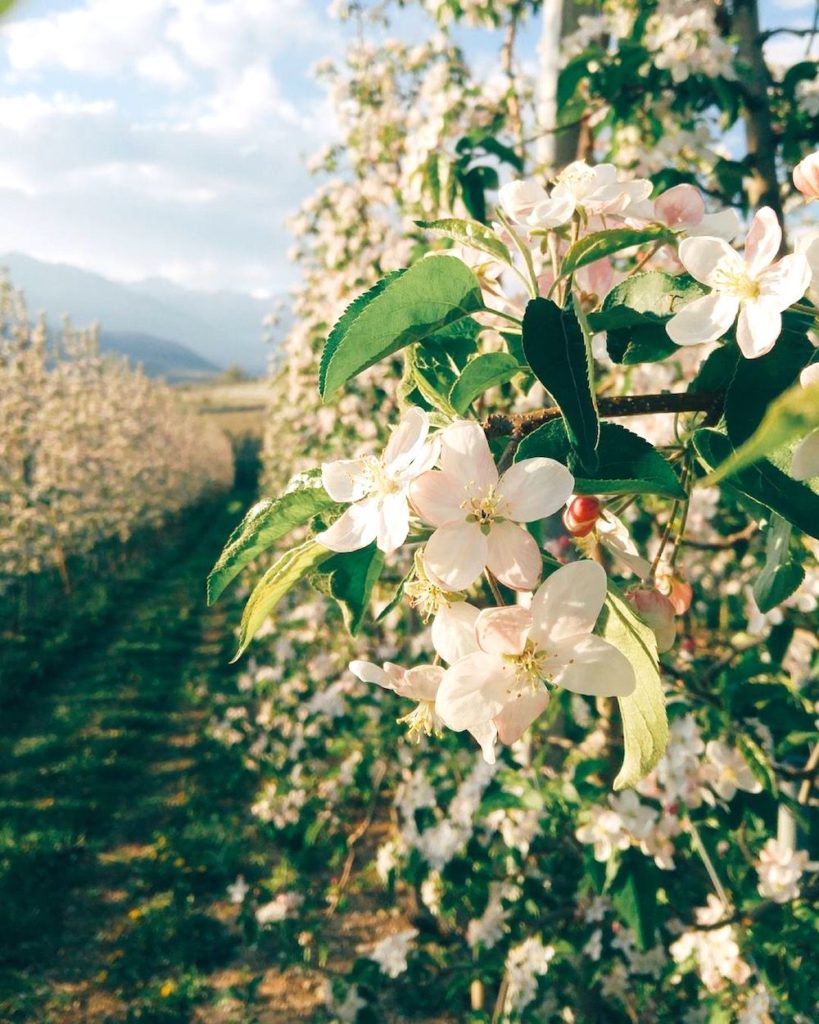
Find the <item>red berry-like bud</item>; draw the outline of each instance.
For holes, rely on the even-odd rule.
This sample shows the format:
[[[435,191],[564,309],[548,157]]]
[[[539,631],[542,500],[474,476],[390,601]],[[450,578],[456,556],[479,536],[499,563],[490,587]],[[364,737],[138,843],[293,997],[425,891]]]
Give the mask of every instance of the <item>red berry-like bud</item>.
[[[601,512],[601,504],[597,498],[590,496],[577,496],[572,499],[563,515],[563,523],[569,533],[576,537],[584,537],[591,533]]]

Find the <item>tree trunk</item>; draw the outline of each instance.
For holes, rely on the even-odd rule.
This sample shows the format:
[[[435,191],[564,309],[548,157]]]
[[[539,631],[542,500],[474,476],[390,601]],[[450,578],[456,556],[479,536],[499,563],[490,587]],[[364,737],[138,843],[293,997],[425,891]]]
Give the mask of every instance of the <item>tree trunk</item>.
[[[555,131],[558,113],[557,92],[560,64],[561,41],[578,27],[579,9],[576,0],[544,0],[543,6],[540,48],[541,68],[537,86],[538,138],[536,148],[536,161],[551,173],[577,159],[583,125],[577,125],[560,132]]]

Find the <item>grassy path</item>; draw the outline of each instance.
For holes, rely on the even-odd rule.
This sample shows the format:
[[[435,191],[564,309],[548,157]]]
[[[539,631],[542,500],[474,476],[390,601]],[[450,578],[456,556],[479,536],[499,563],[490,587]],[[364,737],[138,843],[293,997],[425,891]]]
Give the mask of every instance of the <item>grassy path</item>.
[[[203,1019],[235,1022],[256,1021],[253,972],[232,970],[230,986],[214,986],[213,978],[234,960],[241,939],[224,889],[239,872],[265,857],[253,855],[254,829],[246,809],[257,780],[243,766],[239,754],[207,737],[206,724],[219,693],[235,689],[235,671],[228,666],[231,637],[222,610],[205,608],[202,582],[238,512],[226,505],[200,514],[183,543],[152,578],[129,583],[108,626],[88,646],[72,651],[38,692],[28,694],[0,722],[0,1021],[56,1024],[139,1021],[160,1024],[198,1019],[204,1007],[216,1008]]]

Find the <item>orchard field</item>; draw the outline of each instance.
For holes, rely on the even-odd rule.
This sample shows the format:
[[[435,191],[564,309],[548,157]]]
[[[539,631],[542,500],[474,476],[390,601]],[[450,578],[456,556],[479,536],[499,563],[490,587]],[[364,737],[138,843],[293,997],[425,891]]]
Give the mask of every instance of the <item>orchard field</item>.
[[[0,1019],[19,1024],[382,1024],[811,1024],[819,1020],[819,641],[819,71],[815,11],[743,1],[334,0],[327,14],[345,27],[345,48],[315,55],[333,140],[309,161],[315,188],[292,216],[293,320],[265,379],[170,387],[98,351],[96,333],[34,319],[11,281],[0,289]]]

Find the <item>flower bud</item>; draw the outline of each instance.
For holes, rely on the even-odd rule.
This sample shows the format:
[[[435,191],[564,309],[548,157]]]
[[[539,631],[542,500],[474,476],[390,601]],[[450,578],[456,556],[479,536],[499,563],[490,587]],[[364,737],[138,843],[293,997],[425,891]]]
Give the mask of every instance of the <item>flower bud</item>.
[[[652,588],[642,587],[632,590],[626,597],[640,617],[654,632],[657,644],[657,650],[661,653],[667,651],[673,646],[676,636],[675,611],[670,599]]]
[[[683,579],[673,575],[668,570],[664,573],[660,570],[657,576],[657,589],[670,600],[676,615],[683,615],[689,610],[693,597],[693,591],[691,585]]]
[[[797,189],[810,199],[819,199],[819,150],[802,160],[795,168],[793,172],[793,182]]]
[[[563,516],[563,522],[566,529],[570,534],[576,537],[584,537],[591,533],[594,528],[602,508],[601,504],[597,498],[590,496],[576,496],[570,502]]]

